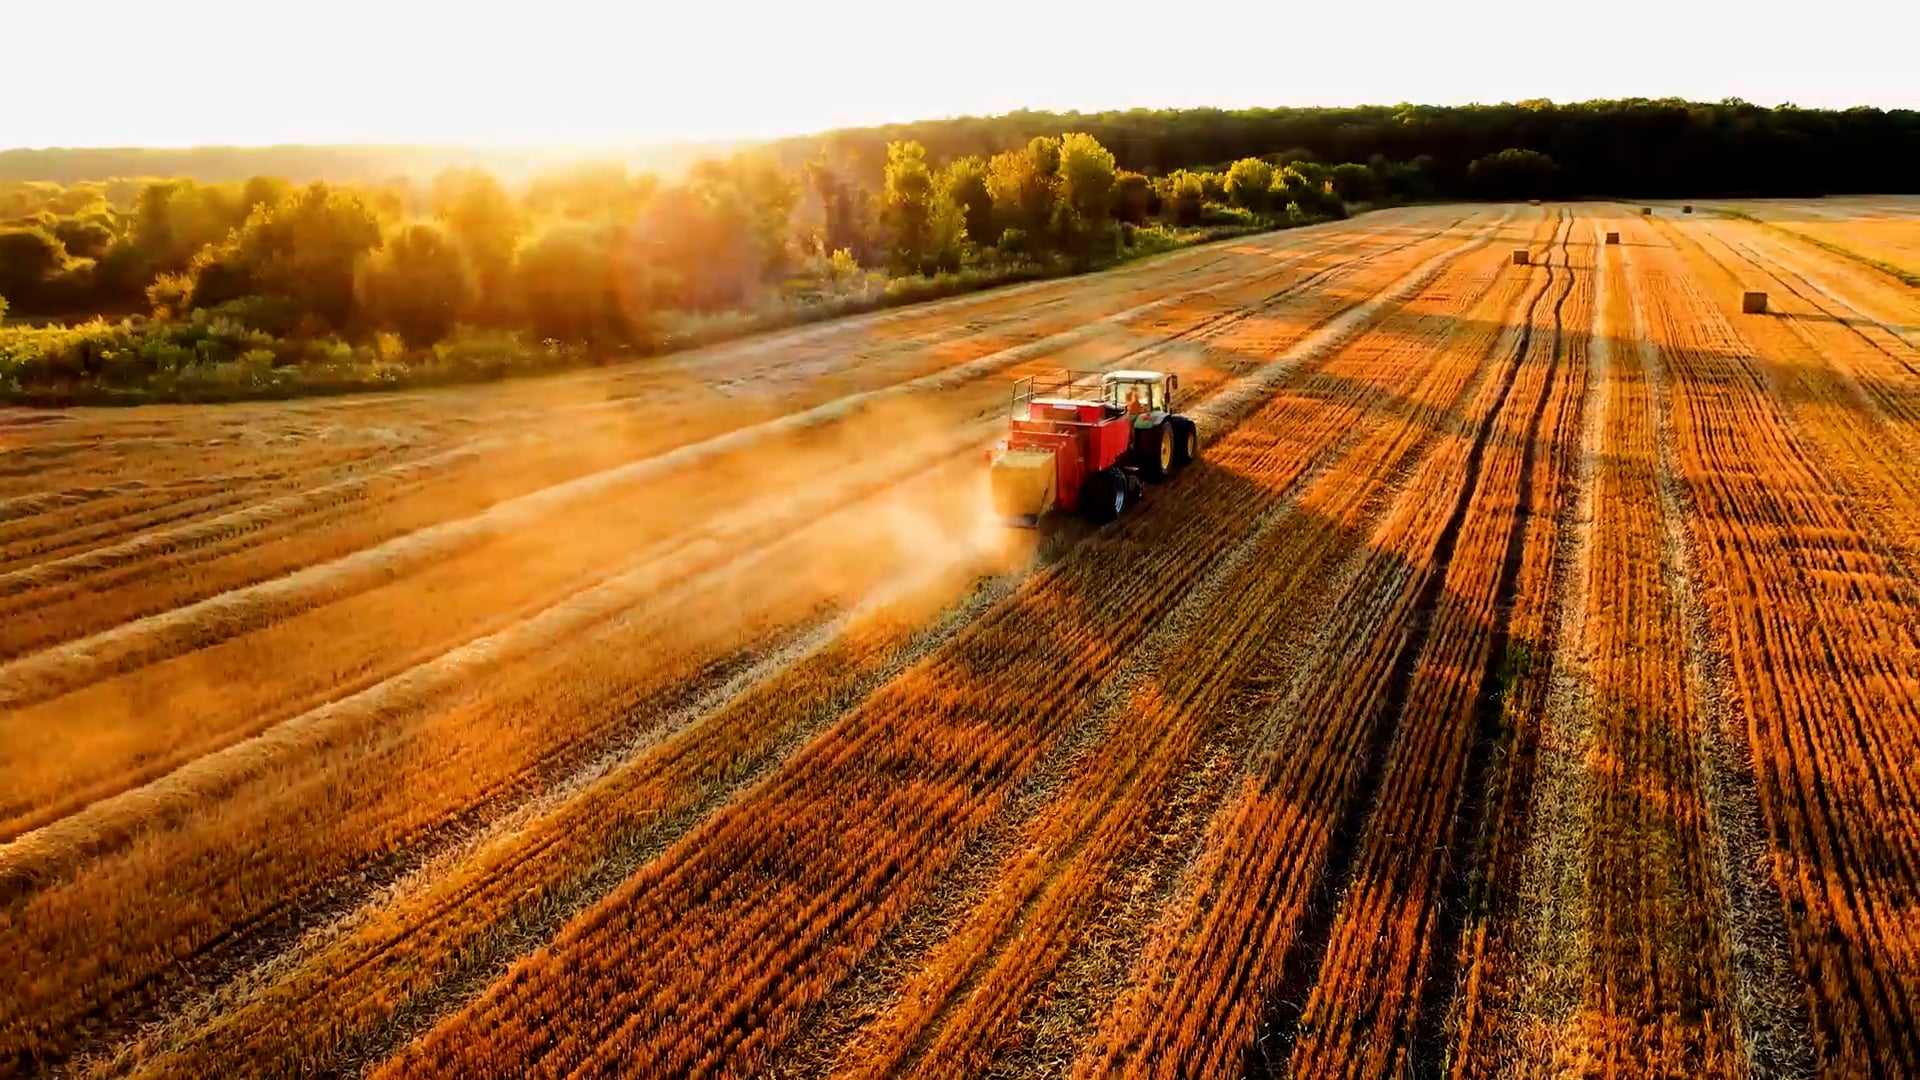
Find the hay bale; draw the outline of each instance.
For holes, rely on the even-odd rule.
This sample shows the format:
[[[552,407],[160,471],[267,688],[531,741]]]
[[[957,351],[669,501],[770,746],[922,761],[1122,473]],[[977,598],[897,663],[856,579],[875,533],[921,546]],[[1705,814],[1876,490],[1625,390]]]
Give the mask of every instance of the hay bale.
[[[1518,249],[1513,251],[1512,256],[1512,264],[1519,266],[1530,265],[1530,252],[1526,249]]]
[[[1745,291],[1742,298],[1742,312],[1748,314],[1765,314],[1768,309],[1768,294],[1763,291]]]
[[[1620,234],[1617,232],[1607,232],[1605,236],[1605,243],[1608,245],[1618,245],[1620,242]]]
[[[1653,212],[1653,208],[1649,207],[1642,207],[1641,212],[1642,216],[1651,216]]]
[[[1529,199],[1529,205],[1534,206],[1538,206],[1542,205],[1541,199]]]
[[[1694,208],[1692,204],[1685,204],[1682,209],[1683,214],[1691,214],[1694,212]]]

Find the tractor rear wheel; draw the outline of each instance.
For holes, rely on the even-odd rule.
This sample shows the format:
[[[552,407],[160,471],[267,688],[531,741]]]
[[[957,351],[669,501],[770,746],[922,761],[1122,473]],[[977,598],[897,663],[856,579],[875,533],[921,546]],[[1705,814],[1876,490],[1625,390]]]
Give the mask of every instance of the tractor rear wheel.
[[[1170,418],[1169,424],[1172,436],[1172,464],[1174,468],[1182,468],[1200,457],[1200,449],[1197,425],[1192,419],[1184,416],[1175,416]]]
[[[1080,504],[1087,519],[1098,526],[1114,520],[1123,513],[1132,499],[1133,489],[1128,477],[1118,468],[1110,468],[1095,473],[1088,477],[1082,490]]]
[[[1139,429],[1134,432],[1132,463],[1145,480],[1156,482],[1165,479],[1175,466],[1176,440],[1170,422],[1164,420],[1151,428]]]

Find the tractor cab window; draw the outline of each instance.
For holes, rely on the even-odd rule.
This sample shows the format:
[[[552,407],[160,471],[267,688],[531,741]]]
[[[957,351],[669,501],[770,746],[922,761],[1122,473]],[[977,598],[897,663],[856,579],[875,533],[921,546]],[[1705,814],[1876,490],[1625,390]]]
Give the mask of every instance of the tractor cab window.
[[[1165,383],[1155,382],[1114,382],[1109,385],[1109,401],[1129,413],[1141,413],[1153,411],[1166,411]]]

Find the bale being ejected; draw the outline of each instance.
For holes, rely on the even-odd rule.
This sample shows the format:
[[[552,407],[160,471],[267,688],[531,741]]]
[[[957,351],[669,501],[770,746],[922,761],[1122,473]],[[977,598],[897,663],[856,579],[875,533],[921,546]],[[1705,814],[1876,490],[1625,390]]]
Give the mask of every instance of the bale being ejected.
[[[1195,421],[1172,411],[1179,377],[1157,371],[1063,372],[1021,379],[1014,384],[1008,439],[990,455],[990,488],[995,511],[1006,523],[1034,528],[1051,509],[1076,510],[1098,525],[1115,519],[1142,494],[1142,481],[1161,481],[1199,456],[1199,438]]]

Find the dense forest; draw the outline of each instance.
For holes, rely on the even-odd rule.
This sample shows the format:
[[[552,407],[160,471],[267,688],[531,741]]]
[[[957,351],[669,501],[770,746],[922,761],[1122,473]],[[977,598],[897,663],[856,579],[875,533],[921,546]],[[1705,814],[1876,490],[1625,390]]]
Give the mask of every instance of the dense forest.
[[[815,154],[823,145],[871,159],[891,140],[920,142],[934,159],[989,153],[1048,130],[1082,130],[1113,149],[1119,167],[1148,173],[1279,153],[1325,161],[1424,161],[1436,196],[1451,198],[1502,197],[1505,178],[1472,165],[1507,150],[1530,151],[1552,161],[1531,195],[1588,196],[1764,196],[1910,192],[1920,188],[1920,112],[1908,110],[1764,108],[1734,99],[1714,104],[1627,98],[1560,105],[1545,101],[1451,107],[1407,105],[1324,108],[1137,110],[1091,114],[1015,113],[999,117],[935,120],[798,138],[778,144],[788,159]]]
[[[419,180],[387,165],[434,163],[433,151],[336,150],[339,175],[312,180],[325,148],[179,151],[38,151],[35,168],[65,180],[4,178],[26,158],[0,152],[0,319],[0,393],[19,401],[124,395],[203,397],[473,378],[601,360],[1010,281],[1081,270],[1218,236],[1338,218],[1354,205],[1445,198],[1519,199],[1594,195],[1755,195],[1912,191],[1920,181],[1920,112],[1767,110],[1739,102],[1617,101],[1565,105],[1148,111],[938,120],[789,139],[658,172],[632,170],[626,161],[578,162],[526,175],[455,166]],[[80,176],[146,164],[216,177]]]

